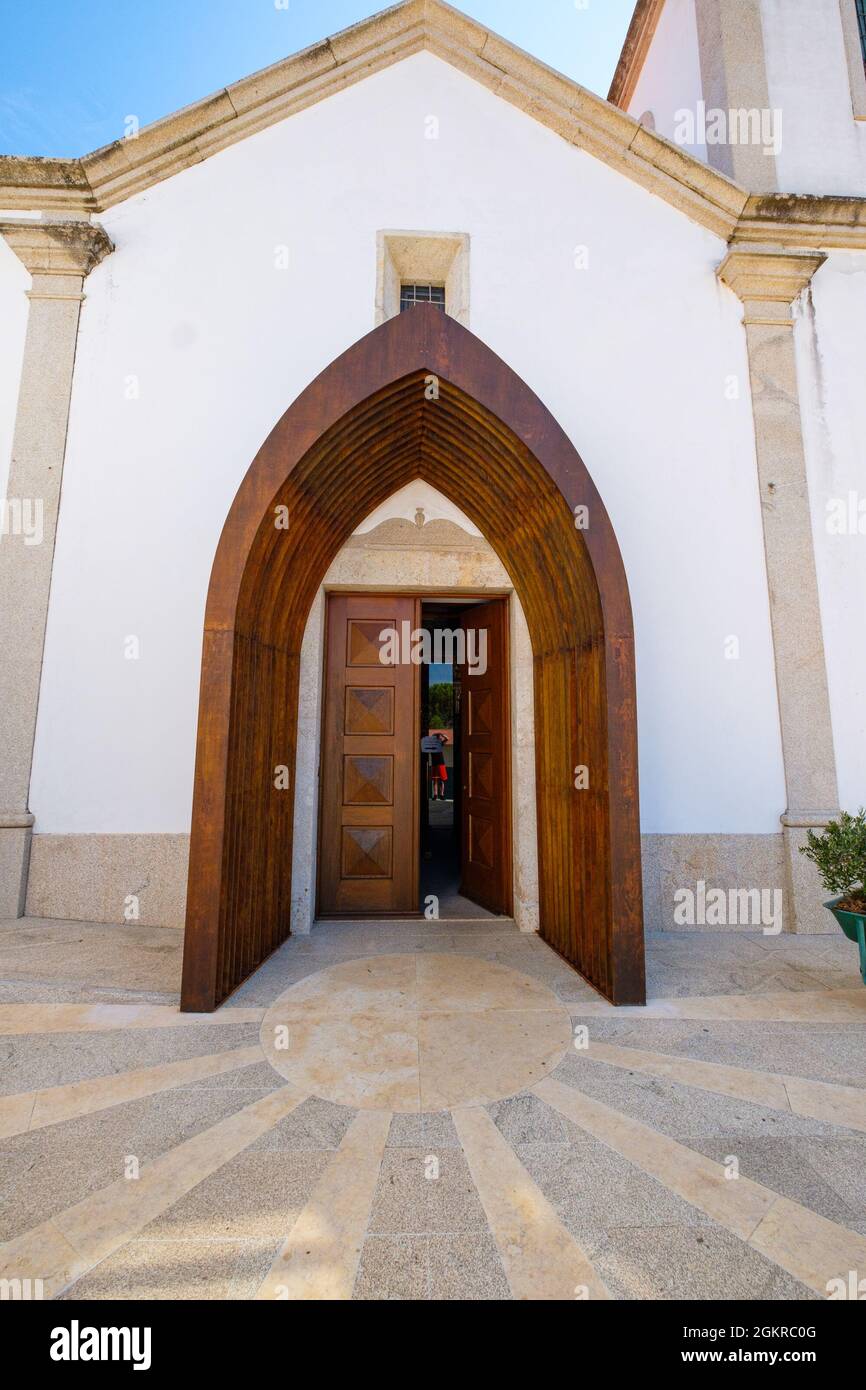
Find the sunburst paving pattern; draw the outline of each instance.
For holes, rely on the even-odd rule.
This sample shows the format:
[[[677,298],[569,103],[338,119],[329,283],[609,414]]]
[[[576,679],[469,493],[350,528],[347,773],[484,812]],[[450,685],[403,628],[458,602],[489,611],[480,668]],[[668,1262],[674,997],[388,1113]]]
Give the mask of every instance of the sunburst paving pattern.
[[[178,1013],[179,937],[173,932],[33,922],[0,927],[0,1181],[2,1188],[0,1278],[35,1280],[46,1298],[330,1300],[357,1299],[523,1299],[584,1301],[645,1298],[815,1299],[866,1263],[866,1087],[862,1073],[866,997],[845,944],[832,937],[771,939],[752,934],[673,933],[649,939],[651,1002],[647,1009],[613,1010],[539,940],[498,919],[460,923],[330,923],[289,941],[216,1015]]]

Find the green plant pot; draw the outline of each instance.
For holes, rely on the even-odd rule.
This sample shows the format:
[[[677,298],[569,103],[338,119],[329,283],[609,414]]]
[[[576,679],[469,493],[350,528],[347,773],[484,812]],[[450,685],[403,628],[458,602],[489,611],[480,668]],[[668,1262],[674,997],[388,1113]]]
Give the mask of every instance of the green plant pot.
[[[844,895],[823,904],[827,909],[832,912],[847,938],[859,946],[861,980],[866,984],[866,914],[858,913],[840,909],[837,904],[843,900]]]

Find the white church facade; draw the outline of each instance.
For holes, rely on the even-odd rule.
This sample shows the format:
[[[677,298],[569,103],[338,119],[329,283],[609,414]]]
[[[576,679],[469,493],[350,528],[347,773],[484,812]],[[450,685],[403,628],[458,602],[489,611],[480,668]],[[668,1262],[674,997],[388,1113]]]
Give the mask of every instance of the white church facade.
[[[213,1009],[285,939],[328,917],[401,920],[454,901],[539,933],[611,1001],[644,1001],[643,932],[707,926],[805,933],[833,930],[817,877],[799,852],[808,831],[866,802],[866,392],[866,16],[858,0],[741,0],[640,0],[607,102],[437,0],[410,0],[80,160],[0,158],[0,738],[0,916],[187,928],[185,1008]],[[421,660],[381,661],[382,632],[441,642],[432,675]],[[430,691],[450,687],[451,723]]]

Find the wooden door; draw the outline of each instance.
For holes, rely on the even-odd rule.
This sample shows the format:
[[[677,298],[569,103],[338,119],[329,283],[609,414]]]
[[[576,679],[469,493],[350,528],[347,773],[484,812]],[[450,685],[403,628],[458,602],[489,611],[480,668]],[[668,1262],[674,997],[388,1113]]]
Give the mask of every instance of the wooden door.
[[[510,790],[507,625],[507,603],[503,600],[495,600],[463,611],[461,618],[469,660],[460,665],[461,700],[460,713],[462,779],[462,874],[461,893],[494,913],[511,914],[512,903]],[[484,656],[484,663],[477,661],[474,671],[471,658]]]
[[[402,636],[404,622],[414,631],[420,623],[420,602],[412,597],[331,595],[328,604],[320,798],[319,863],[319,915],[417,914],[418,910],[418,812],[417,803],[419,728],[418,665],[402,661],[395,665],[382,663],[383,633],[395,631]]]

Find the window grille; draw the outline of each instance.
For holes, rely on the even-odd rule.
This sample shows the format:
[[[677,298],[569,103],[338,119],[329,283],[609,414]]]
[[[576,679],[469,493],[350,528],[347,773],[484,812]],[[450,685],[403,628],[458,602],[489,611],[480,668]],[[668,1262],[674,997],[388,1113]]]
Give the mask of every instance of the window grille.
[[[414,284],[402,284],[401,291],[400,308],[402,312],[419,303],[431,303],[444,310],[445,306],[445,289],[443,285]]]

